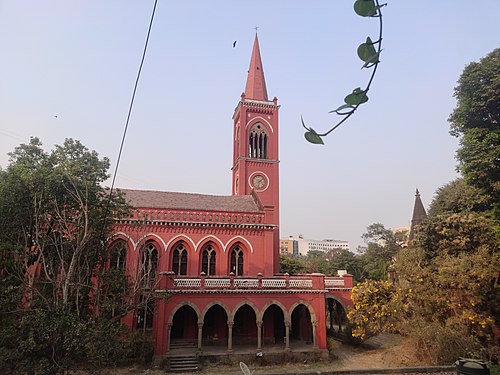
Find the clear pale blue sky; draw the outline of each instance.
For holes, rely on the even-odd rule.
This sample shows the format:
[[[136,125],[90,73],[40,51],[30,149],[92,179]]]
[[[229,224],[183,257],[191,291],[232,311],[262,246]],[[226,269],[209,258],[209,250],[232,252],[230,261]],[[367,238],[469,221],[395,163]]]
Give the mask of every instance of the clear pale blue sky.
[[[463,0],[417,1],[392,0],[384,10],[384,35],[382,61],[368,100],[355,116],[326,139],[326,146],[314,146],[304,140],[299,115],[318,131],[326,130],[336,118],[326,112],[337,107],[352,89],[365,85],[370,71],[362,70],[355,49],[368,36],[377,37],[377,20],[356,17],[348,0],[200,1],[172,1],[160,0],[117,179],[117,187],[230,195],[232,151],[232,113],[244,88],[256,24],[259,28],[259,38],[269,96],[280,99],[281,236],[304,234],[306,238],[349,240],[353,249],[362,242],[360,236],[368,225],[378,221],[390,228],[410,223],[415,188],[419,188],[424,204],[428,206],[436,189],[456,177],[454,155],[459,142],[448,134],[447,118],[454,107],[453,88],[466,63],[477,60],[499,46],[498,18],[500,7],[499,0],[467,1]],[[0,0],[0,167],[8,166],[8,153],[31,136],[39,136],[48,150],[68,137],[81,140],[83,144],[115,162],[154,0],[99,0]]]

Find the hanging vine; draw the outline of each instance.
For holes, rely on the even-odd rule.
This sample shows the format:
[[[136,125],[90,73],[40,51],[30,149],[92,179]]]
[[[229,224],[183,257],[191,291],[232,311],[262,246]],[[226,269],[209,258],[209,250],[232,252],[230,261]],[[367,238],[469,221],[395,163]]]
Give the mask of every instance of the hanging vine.
[[[357,51],[358,56],[363,62],[362,69],[372,69],[372,73],[365,89],[358,87],[344,98],[344,103],[336,109],[329,112],[342,117],[331,129],[323,133],[318,133],[311,127],[306,126],[302,117],[301,118],[302,126],[306,129],[305,136],[306,140],[314,144],[324,144],[323,138],[344,123],[347,119],[353,115],[360,105],[367,102],[368,98],[367,94],[373,81],[375,75],[380,61],[379,57],[382,50],[382,17],[381,8],[387,4],[379,4],[379,0],[356,0],[354,4],[354,10],[359,16],[366,17],[379,18],[379,34],[377,40],[373,41],[368,35],[365,42],[359,45]]]

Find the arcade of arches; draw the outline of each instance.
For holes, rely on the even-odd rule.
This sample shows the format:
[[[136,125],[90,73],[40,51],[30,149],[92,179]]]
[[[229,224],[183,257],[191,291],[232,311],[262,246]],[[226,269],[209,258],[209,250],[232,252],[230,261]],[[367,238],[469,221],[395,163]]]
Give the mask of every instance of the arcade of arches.
[[[316,332],[317,322],[312,307],[302,303],[297,303],[288,310],[276,302],[271,302],[260,311],[248,303],[244,303],[229,312],[222,303],[215,302],[203,312],[191,303],[180,304],[174,309],[173,316],[168,324],[168,352],[175,343],[190,341],[195,344],[200,352],[203,348],[217,346],[225,348],[230,351],[238,347],[253,347],[258,350],[278,346],[288,350],[309,345],[313,348],[317,348],[316,341]],[[326,299],[327,329],[329,334],[342,331],[342,325],[345,321],[346,313],[341,303],[333,298],[329,297]]]

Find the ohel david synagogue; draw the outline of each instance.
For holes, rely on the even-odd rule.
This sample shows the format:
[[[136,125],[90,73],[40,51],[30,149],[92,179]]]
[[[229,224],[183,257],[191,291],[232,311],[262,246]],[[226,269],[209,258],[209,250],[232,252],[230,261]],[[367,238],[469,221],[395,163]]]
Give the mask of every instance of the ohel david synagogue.
[[[131,328],[148,330],[153,337],[155,357],[167,356],[178,345],[187,343],[199,352],[216,347],[225,352],[230,352],[240,347],[250,348],[258,353],[265,353],[267,349],[290,351],[306,348],[312,350],[327,351],[327,330],[338,329],[339,319],[351,305],[352,275],[345,274],[330,278],[320,274],[293,276],[280,273],[279,212],[279,163],[278,156],[279,136],[278,98],[268,99],[258,40],[256,34],[245,89],[234,111],[233,118],[233,134],[232,196],[218,196],[186,193],[123,189],[126,199],[135,209],[130,217],[117,221],[111,244],[113,265],[126,268],[128,274],[142,280],[138,299],[143,299],[142,307],[124,318],[123,322]]]

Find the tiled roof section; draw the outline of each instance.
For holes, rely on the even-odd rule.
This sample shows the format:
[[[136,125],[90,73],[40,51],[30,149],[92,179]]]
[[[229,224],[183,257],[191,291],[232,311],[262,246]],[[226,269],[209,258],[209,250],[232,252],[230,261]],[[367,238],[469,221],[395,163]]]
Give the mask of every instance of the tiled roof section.
[[[167,209],[186,210],[240,212],[260,212],[259,206],[252,195],[238,196],[220,196],[189,193],[169,192],[142,190],[120,189],[125,195],[127,202],[136,208],[148,208]]]

